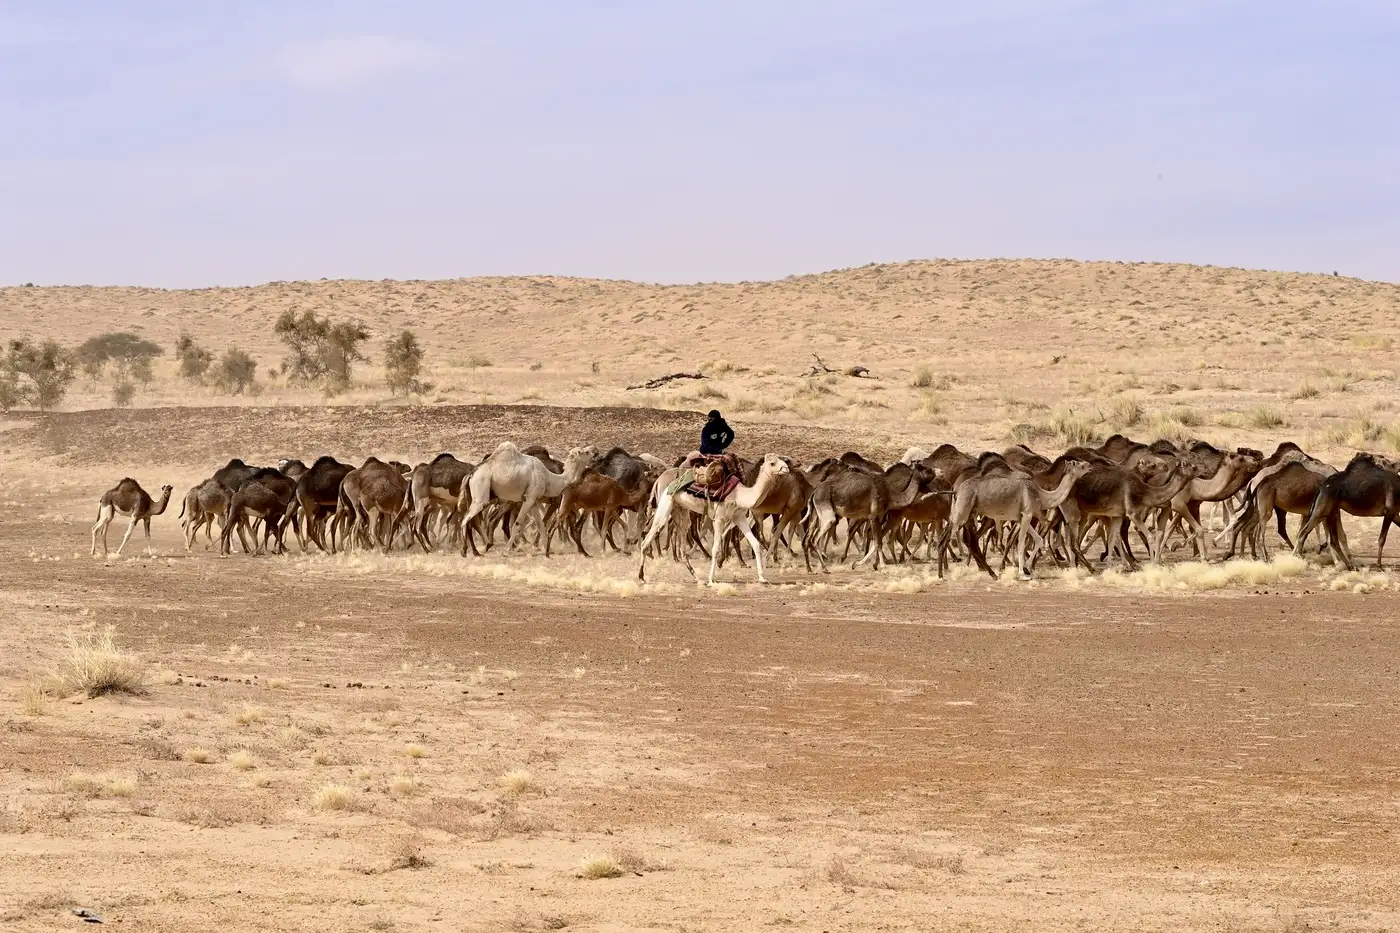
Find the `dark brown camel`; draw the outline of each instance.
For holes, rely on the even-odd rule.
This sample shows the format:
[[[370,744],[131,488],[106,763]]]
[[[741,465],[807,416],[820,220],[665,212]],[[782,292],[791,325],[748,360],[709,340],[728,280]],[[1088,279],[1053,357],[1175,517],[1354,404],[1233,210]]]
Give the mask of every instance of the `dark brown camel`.
[[[1355,564],[1341,537],[1341,512],[1364,517],[1382,517],[1382,523],[1378,542],[1377,569],[1383,569],[1383,552],[1390,525],[1400,519],[1400,475],[1387,468],[1372,454],[1358,452],[1344,470],[1323,480],[1294,548],[1294,555],[1301,556],[1308,535],[1319,526],[1326,528],[1333,557],[1349,570],[1355,570]]]

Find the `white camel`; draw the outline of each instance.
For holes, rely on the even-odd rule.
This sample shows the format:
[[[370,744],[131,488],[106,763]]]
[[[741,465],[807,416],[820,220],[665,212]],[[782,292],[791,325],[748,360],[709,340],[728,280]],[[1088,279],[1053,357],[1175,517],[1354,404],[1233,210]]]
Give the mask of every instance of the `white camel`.
[[[503,442],[476,468],[463,486],[462,496],[471,499],[461,521],[462,532],[466,539],[470,524],[494,499],[521,503],[520,513],[512,532],[508,550],[513,550],[521,538],[520,531],[527,523],[533,522],[543,544],[543,500],[560,496],[566,486],[577,480],[599,454],[595,446],[571,448],[565,459],[562,474],[554,474],[536,457],[523,453],[512,442]]]
[[[107,556],[107,529],[116,514],[130,517],[130,522],[116,552],[118,557],[139,521],[144,523],[144,531],[148,546],[150,538],[150,518],[164,513],[174,488],[167,484],[161,487],[161,498],[155,503],[134,478],[124,478],[114,487],[103,494],[100,500],[97,519],[92,529],[92,545],[91,554],[96,555],[99,536],[102,542],[103,555]]]
[[[653,540],[666,525],[675,506],[697,514],[712,514],[713,533],[708,584],[714,585],[720,546],[731,527],[737,527],[753,550],[759,583],[768,583],[763,570],[762,549],[753,531],[750,510],[764,498],[776,477],[789,472],[787,463],[776,454],[768,454],[764,458],[754,485],[737,487],[726,500],[715,502],[686,492],[684,487],[672,491],[672,487],[685,471],[679,468],[670,469],[660,476],[653,487],[656,505],[650,528],[641,546],[641,564],[639,570],[639,580],[644,580],[646,557]],[[693,577],[694,573],[687,554],[685,564]]]

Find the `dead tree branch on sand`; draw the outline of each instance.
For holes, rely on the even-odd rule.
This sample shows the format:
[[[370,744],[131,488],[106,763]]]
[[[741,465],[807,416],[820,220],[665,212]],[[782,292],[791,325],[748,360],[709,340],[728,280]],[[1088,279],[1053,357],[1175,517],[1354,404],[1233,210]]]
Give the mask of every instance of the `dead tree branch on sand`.
[[[866,367],[859,365],[851,366],[841,370],[830,368],[818,355],[813,354],[816,363],[803,375],[810,377],[826,374],[843,374],[849,377],[864,378],[871,378],[870,370]]]
[[[702,379],[706,377],[701,373],[695,372],[680,372],[656,378],[642,384],[627,386],[627,390],[648,389],[658,388],[673,381],[687,379]]]

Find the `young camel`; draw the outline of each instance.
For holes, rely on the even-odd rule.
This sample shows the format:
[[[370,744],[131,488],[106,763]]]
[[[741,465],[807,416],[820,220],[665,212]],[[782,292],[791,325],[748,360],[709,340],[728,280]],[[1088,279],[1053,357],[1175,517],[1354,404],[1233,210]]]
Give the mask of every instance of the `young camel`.
[[[185,534],[187,552],[192,550],[192,545],[201,527],[206,530],[206,539],[212,542],[212,531],[216,518],[221,524],[226,523],[232,496],[228,489],[216,480],[209,479],[189,490],[185,498],[180,515]]]
[[[601,514],[600,533],[602,537],[602,549],[606,551],[613,524],[621,511],[640,512],[651,488],[649,483],[640,483],[630,490],[625,488],[612,477],[590,469],[563,490],[559,505],[550,522],[545,537],[545,557],[551,556],[552,540],[561,523],[567,536],[572,537],[579,553],[586,557],[590,556],[583,546],[582,539],[584,516],[590,513]],[[629,549],[634,539],[633,532],[629,529],[624,531],[624,543]],[[576,513],[581,513],[575,522]]]
[[[653,488],[656,500],[655,510],[649,530],[641,545],[641,560],[638,579],[644,581],[646,558],[652,542],[669,521],[674,508],[678,506],[688,512],[712,516],[713,531],[708,584],[713,586],[721,545],[730,527],[737,527],[753,551],[759,583],[767,583],[763,567],[762,548],[753,531],[751,509],[764,498],[775,479],[789,472],[788,464],[776,454],[768,454],[764,458],[755,483],[750,486],[740,485],[724,500],[716,502],[698,497],[680,488],[671,488],[681,477],[684,471],[673,467],[660,475]],[[694,572],[686,551],[685,564],[693,578]]]
[[[119,557],[138,522],[143,523],[145,537],[149,547],[150,533],[150,518],[164,513],[174,488],[168,484],[161,486],[161,497],[157,503],[141,487],[137,481],[131,478],[123,478],[118,484],[104,493],[100,499],[98,517],[92,529],[92,541],[91,554],[96,556],[98,536],[101,535],[104,558],[108,554],[107,529],[116,514],[130,517],[130,521],[116,553]]]

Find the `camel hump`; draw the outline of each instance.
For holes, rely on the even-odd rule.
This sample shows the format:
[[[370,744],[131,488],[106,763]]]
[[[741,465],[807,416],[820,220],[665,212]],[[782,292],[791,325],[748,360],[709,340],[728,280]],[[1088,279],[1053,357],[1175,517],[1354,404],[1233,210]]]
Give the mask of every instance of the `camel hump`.
[[[452,453],[444,452],[439,454],[433,459],[432,463],[437,463],[448,460],[454,460],[456,459]]]

